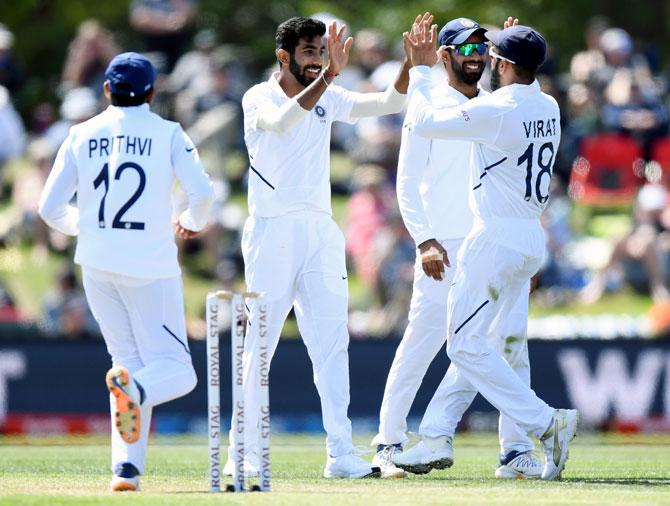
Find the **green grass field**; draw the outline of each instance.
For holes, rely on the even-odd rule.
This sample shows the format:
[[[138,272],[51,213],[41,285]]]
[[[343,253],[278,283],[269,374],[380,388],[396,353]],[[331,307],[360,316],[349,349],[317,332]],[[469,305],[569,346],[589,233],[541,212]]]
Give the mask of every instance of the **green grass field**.
[[[105,439],[100,437],[66,438],[0,438],[0,505],[88,505],[117,504],[170,506],[174,505],[257,504],[288,505],[415,505],[444,504],[474,505],[481,504],[530,505],[544,504],[635,505],[670,504],[670,436],[636,436],[580,435],[573,444],[570,458],[561,482],[519,481],[501,481],[493,479],[497,450],[496,436],[492,434],[466,434],[457,436],[455,462],[451,469],[400,480],[371,479],[358,481],[326,480],[320,477],[325,457],[322,436],[274,436],[272,446],[273,493],[269,494],[210,494],[208,490],[206,441],[204,437],[154,438],[151,445],[141,493],[110,493],[107,488],[109,479],[109,449]],[[360,439],[357,443],[366,443],[370,439]]]

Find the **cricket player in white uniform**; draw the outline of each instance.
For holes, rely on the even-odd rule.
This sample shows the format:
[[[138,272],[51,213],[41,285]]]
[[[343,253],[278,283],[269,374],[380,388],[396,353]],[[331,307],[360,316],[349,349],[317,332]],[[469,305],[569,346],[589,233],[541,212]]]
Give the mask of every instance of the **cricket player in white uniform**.
[[[379,475],[379,470],[353,453],[351,422],[347,414],[349,398],[348,343],[348,287],[343,235],[331,217],[329,167],[331,125],[335,121],[355,122],[359,117],[399,113],[405,103],[409,66],[406,62],[392,86],[380,93],[354,93],[332,84],[332,80],[346,64],[353,39],[343,40],[344,26],[338,28],[334,22],[328,29],[328,65],[323,68],[326,47],[325,26],[321,21],[301,17],[287,20],[278,27],[276,38],[280,70],[267,81],[252,87],[243,97],[245,138],[250,160],[248,203],[250,214],[244,228],[242,244],[248,290],[265,293],[267,309],[267,342],[272,355],[277,346],[283,324],[290,310],[294,308],[300,332],[312,361],[314,381],[320,396],[324,428],[326,432],[327,460],[323,475],[328,478],[359,478]],[[250,388],[245,391],[247,471],[253,475],[258,449],[252,446],[258,429],[257,394]],[[247,373],[256,358],[246,351],[245,369]],[[251,330],[244,345],[250,347],[257,337]],[[254,300],[249,302],[251,321],[256,317]],[[231,449],[224,473],[232,473]]]
[[[404,222],[418,249],[409,323],[391,366],[381,407],[379,432],[372,442],[378,446],[373,464],[380,466],[383,478],[403,477],[406,473],[391,461],[407,440],[407,416],[422,380],[432,360],[445,343],[447,336],[447,300],[456,266],[453,258],[446,271],[446,251],[457,251],[473,225],[473,216],[469,206],[470,182],[469,168],[472,141],[431,139],[416,135],[406,127],[403,131],[398,167],[397,190],[399,205]],[[451,366],[428,407],[419,429],[422,440],[412,451],[423,451],[422,459],[416,464],[416,457],[410,453],[396,458],[408,471],[423,474],[435,467],[450,467],[453,463],[453,439],[456,426],[477,393],[458,372],[457,367]],[[460,105],[477,96],[488,94],[477,86],[484,69],[487,47],[484,36],[485,29],[469,18],[457,18],[445,24],[439,33],[439,43],[448,49],[440,55],[449,80],[432,87],[430,91],[432,105],[438,109]],[[539,477],[544,466],[533,454],[534,445],[526,433],[505,417],[500,418],[501,465],[495,475],[502,478]],[[504,357],[530,382],[526,337],[528,291],[523,291],[499,342],[508,337]]]
[[[539,438],[546,456],[542,479],[553,480],[560,474],[567,460],[569,444],[576,434],[579,418],[577,410],[554,409],[541,400],[501,355],[497,327],[501,325],[541,264],[545,251],[545,235],[539,219],[549,197],[549,182],[560,137],[560,112],[554,99],[542,93],[535,75],[546,56],[546,42],[538,32],[526,26],[513,26],[500,31],[489,31],[484,35],[493,44],[489,50],[492,66],[491,95],[473,99],[457,107],[435,110],[431,103],[430,66],[434,65],[437,28],[424,21],[413,25],[412,32],[403,34],[409,45],[413,67],[410,72],[410,92],[412,107],[408,113],[411,131],[423,137],[474,141],[472,170],[474,224],[458,253],[458,262],[448,301],[448,323],[447,352],[458,373],[503,414],[529,433]]]
[[[60,149],[40,200],[39,213],[50,226],[68,235],[78,236],[74,261],[82,266],[83,283],[89,305],[100,326],[113,366],[107,374],[112,423],[112,491],[139,490],[139,477],[144,471],[152,407],[187,394],[196,384],[186,333],[183,303],[183,292],[174,233],[188,240],[205,226],[213,195],[212,185],[199,160],[197,151],[179,124],[163,119],[149,110],[156,73],[150,61],[136,53],[122,53],[113,59],[106,70],[104,91],[111,104],[104,112],[72,128]],[[188,207],[173,224],[171,195],[176,180],[188,194]]]

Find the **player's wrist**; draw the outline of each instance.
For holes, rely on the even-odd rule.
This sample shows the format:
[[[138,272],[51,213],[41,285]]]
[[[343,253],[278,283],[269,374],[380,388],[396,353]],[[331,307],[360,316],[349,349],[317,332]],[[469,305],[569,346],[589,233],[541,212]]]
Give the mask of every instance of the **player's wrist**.
[[[328,86],[332,83],[334,79],[339,73],[332,69],[328,65],[323,71],[321,75],[322,78],[327,87]]]

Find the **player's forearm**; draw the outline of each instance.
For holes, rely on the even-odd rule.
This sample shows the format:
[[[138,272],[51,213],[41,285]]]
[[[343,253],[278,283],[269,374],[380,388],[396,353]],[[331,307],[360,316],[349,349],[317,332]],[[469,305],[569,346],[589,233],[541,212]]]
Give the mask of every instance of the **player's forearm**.
[[[79,234],[79,210],[75,207],[66,203],[58,202],[48,199],[39,202],[38,213],[47,225],[56,230],[66,235],[75,236]]]
[[[403,62],[403,65],[393,85],[396,91],[401,94],[407,94],[409,85],[409,71],[412,66],[410,61],[406,58]]]
[[[214,193],[212,185],[208,177],[206,181],[203,179],[198,188],[193,188],[188,193],[188,208],[179,215],[179,224],[184,228],[191,231],[197,232],[203,229],[208,222],[211,206],[214,200]]]
[[[426,169],[430,147],[430,141],[413,135],[405,128],[403,132],[400,151],[396,183],[396,191],[399,208],[404,224],[410,235],[417,245],[428,239],[435,238],[425,211],[420,191],[420,187],[423,173]]]
[[[386,91],[374,93],[359,93],[355,95],[355,100],[352,106],[351,117],[356,118],[394,114],[401,112],[405,104],[407,95],[399,93],[394,86],[390,86]]]
[[[206,225],[208,221],[210,208],[213,200],[211,199],[201,199],[196,202],[190,203],[188,208],[179,215],[179,224],[185,229],[195,232],[201,231]]]

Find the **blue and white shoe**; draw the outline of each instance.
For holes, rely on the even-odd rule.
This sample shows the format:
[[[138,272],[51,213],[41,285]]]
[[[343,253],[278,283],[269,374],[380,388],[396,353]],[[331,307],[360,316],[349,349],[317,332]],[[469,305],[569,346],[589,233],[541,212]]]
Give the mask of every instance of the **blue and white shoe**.
[[[531,451],[523,452],[512,450],[505,455],[500,457],[500,465],[495,472],[495,477],[499,479],[537,479],[541,476],[544,466],[543,462]]]
[[[551,424],[545,433],[540,439],[541,444],[546,457],[545,466],[541,476],[542,480],[553,480],[560,477],[562,471],[569,456],[569,444],[575,436],[578,428],[579,420],[579,411],[572,409],[556,409]]]
[[[130,491],[140,491],[139,476],[140,474],[137,468],[132,464],[127,462],[115,465],[114,474],[110,483],[110,489],[115,492]]]
[[[379,478],[381,474],[380,468],[370,464],[354,453],[351,453],[335,457],[328,455],[326,465],[323,474],[323,478],[340,478],[349,479],[372,478]]]
[[[407,473],[402,469],[396,466],[393,462],[393,456],[403,452],[402,444],[386,445],[381,444],[377,446],[377,451],[372,461],[372,465],[380,468],[382,478],[403,478],[407,476]]]
[[[445,469],[451,467],[454,461],[453,446],[453,439],[449,436],[443,436],[435,438],[423,437],[419,443],[404,453],[396,453],[392,458],[393,463],[398,467],[414,474],[424,474],[428,473],[433,469]]]

